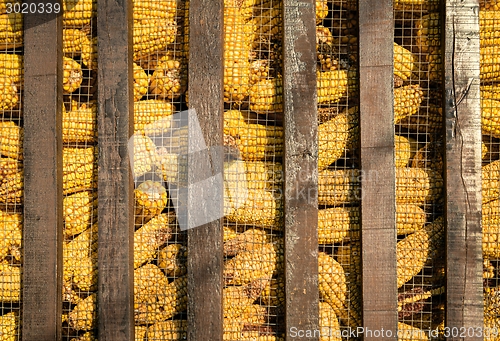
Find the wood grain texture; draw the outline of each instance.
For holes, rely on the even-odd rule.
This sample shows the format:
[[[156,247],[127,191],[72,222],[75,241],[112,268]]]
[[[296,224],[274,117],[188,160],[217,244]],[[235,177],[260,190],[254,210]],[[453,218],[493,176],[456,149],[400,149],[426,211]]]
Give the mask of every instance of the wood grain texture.
[[[223,158],[219,157],[222,150],[223,138],[223,1],[191,0],[189,11],[190,34],[189,65],[189,107],[196,110],[198,122],[202,130],[206,146],[213,152],[213,158],[209,158],[210,167],[203,169],[195,162],[189,162],[189,179],[203,179],[207,172],[211,175],[221,174],[223,166]],[[188,230],[188,341],[201,341],[222,340],[223,331],[222,298],[223,243],[222,224],[222,218]],[[211,202],[211,208],[220,212],[219,217],[223,217],[223,199],[217,205]],[[199,212],[188,212],[188,216],[192,214],[200,214],[207,207],[199,207]],[[219,193],[223,193],[222,183],[220,188],[211,188]]]
[[[363,327],[372,330],[397,330],[397,306],[395,200],[394,124],[393,103],[393,11],[391,0],[377,1],[375,7],[373,1],[359,0],[359,64],[360,114],[360,153],[362,174],[371,175],[362,177],[361,194],[362,288],[362,315]],[[373,335],[364,335],[364,341],[379,339]],[[383,340],[397,340],[395,331],[391,337],[386,336]]]
[[[98,38],[98,146],[99,150],[98,171],[98,222],[99,226],[98,261],[98,337],[99,341],[134,340],[133,291],[133,233],[134,229],[133,184],[127,144],[133,130],[132,57],[132,2],[123,0],[116,1],[106,0],[99,0],[97,29],[99,33]]]
[[[62,21],[60,16],[45,14],[31,14],[24,17],[25,30],[24,35],[24,96],[23,103],[24,133],[24,212],[22,300],[23,304],[22,317],[22,339],[27,341],[32,340],[48,341],[61,340],[62,240],[63,218],[62,211],[62,170],[60,161],[62,157]]]
[[[481,217],[481,129],[479,79],[479,22],[478,17],[479,5],[477,0],[447,0],[445,13],[444,62],[444,84],[445,94],[444,103],[446,138],[446,152],[445,156],[446,172],[445,176],[446,198],[446,283],[446,326],[451,328],[458,327],[483,327],[482,242]],[[467,337],[466,340],[483,340],[479,337]],[[448,340],[463,340],[463,338],[451,336]]]
[[[299,330],[318,330],[319,299],[318,284],[318,203],[317,199],[318,171],[317,101],[316,76],[315,4],[313,0],[284,0],[284,17],[283,54],[284,70],[283,74],[284,88],[284,168],[285,180],[284,184],[285,248],[285,282],[286,311],[285,321],[288,338],[292,328]],[[301,337],[300,335],[293,340],[319,340],[318,336],[312,337]]]

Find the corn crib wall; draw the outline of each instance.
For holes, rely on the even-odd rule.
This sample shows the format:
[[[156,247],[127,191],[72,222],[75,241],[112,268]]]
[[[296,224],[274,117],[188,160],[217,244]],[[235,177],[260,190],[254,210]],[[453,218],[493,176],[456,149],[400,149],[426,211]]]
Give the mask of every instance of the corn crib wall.
[[[500,194],[499,154],[500,62],[499,37],[500,4],[495,0],[228,0],[223,1],[189,0],[67,0],[61,3],[1,1],[0,105],[1,228],[0,233],[0,340],[138,340],[422,340],[499,340]],[[183,203],[181,187],[189,179],[207,179],[223,172],[224,183],[215,182],[204,190],[223,195],[224,200],[202,201],[200,192],[186,202],[196,203],[194,213],[216,214],[193,229],[181,228],[194,214],[172,209],[176,200]],[[191,153],[186,163],[178,155],[193,152],[182,128],[168,137],[169,128],[183,124],[179,113],[193,108],[208,152]]]

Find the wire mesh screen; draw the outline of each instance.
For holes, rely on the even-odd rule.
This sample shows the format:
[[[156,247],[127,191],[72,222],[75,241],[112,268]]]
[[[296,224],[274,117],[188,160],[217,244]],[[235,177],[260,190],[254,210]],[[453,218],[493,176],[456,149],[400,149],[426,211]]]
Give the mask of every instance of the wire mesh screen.
[[[482,142],[482,192],[483,260],[484,304],[485,340],[494,340],[498,339],[500,323],[500,310],[498,310],[499,280],[500,276],[498,272],[500,253],[499,235],[500,201],[500,162],[499,158],[500,134],[497,125],[499,117],[498,113],[500,109],[499,85],[500,75],[500,50],[498,46],[500,35],[500,8],[496,1],[480,0],[479,22],[480,26],[480,78],[482,131],[483,135]]]
[[[318,265],[320,304],[319,311],[321,340],[357,340],[356,328],[361,327],[361,261],[360,238],[360,195],[359,128],[357,57],[357,6],[355,1],[334,1],[330,4],[325,1],[316,1],[316,38],[318,110],[318,161],[319,181],[318,188],[318,238],[319,246]]]
[[[64,340],[97,340],[97,235],[98,231],[97,220],[97,108],[96,101],[97,74],[96,0],[80,0],[78,1],[63,1],[63,99],[64,103],[62,128],[63,140],[63,213],[64,219],[63,240],[62,333]]]
[[[0,38],[0,108],[2,115],[0,122],[0,216],[1,220],[0,226],[0,327],[2,338],[12,340],[20,340],[21,286],[22,261],[23,195],[23,132],[22,109],[23,63],[23,15],[19,13],[13,13],[14,2],[10,3],[2,2],[0,6],[0,26],[3,33]]]
[[[397,248],[398,326],[401,335],[411,335],[413,340],[427,340],[441,335],[444,321],[444,270],[443,179],[444,138],[442,134],[442,104],[441,90],[443,75],[443,69],[441,59],[441,16],[438,9],[444,8],[444,1],[431,0],[419,1],[407,1],[403,0],[394,2],[395,37],[394,50],[394,114],[395,118],[396,206],[398,243]]]
[[[279,0],[253,0],[235,1],[229,0],[224,2],[224,213],[224,218],[223,322],[223,340],[283,340],[284,301],[282,193],[283,113],[282,52],[283,1]]]

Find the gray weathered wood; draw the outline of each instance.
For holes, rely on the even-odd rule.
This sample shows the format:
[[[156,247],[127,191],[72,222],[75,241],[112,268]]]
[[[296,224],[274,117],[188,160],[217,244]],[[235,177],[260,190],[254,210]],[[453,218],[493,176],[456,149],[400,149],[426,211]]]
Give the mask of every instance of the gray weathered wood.
[[[98,222],[99,226],[98,261],[98,339],[102,341],[112,341],[117,340],[134,341],[133,293],[133,233],[134,229],[133,184],[127,144],[133,130],[132,55],[131,47],[132,37],[132,1],[121,1],[99,0],[97,5],[98,53],[98,146],[99,150],[98,171]]]
[[[62,23],[60,14],[32,14],[24,16],[24,93],[23,104],[24,126],[24,209],[22,301],[23,305],[22,316],[22,340],[52,341],[61,339],[61,322],[62,298],[61,294],[62,274],[62,169],[59,164],[62,157]],[[37,2],[28,0],[28,4]]]
[[[446,318],[445,325],[450,328],[483,327],[482,262],[481,198],[481,127],[479,81],[479,27],[478,14],[479,4],[477,0],[446,0],[446,6],[444,28],[445,35],[444,40],[444,84],[445,94],[444,103],[446,138],[446,171],[445,175],[446,213],[446,255],[447,259],[446,274],[447,279],[446,296]],[[463,340],[463,338],[451,335],[447,340]],[[467,337],[466,340],[483,340],[478,337]]]
[[[317,189],[318,183],[318,162],[315,156],[318,155],[316,70],[315,4],[313,0],[284,0],[283,72],[284,90],[284,168],[285,180],[284,184],[285,248],[285,283],[286,311],[285,322],[287,339],[291,339],[291,330],[318,330],[318,302],[319,298],[318,285],[318,237],[317,233],[318,215]],[[292,340],[319,340],[318,336],[312,337],[299,335]]]
[[[359,77],[360,115],[360,147],[361,171],[363,176],[361,190],[362,290],[362,315],[363,327],[372,330],[393,330],[391,338],[387,334],[384,340],[396,340],[397,320],[396,242],[394,135],[393,92],[393,11],[391,0],[376,1],[359,0]],[[379,340],[375,335],[364,335],[364,341]]]
[[[189,162],[189,179],[194,180],[201,180],[222,171],[223,161],[221,157],[223,139],[223,1],[191,0],[189,4],[190,42],[189,57],[189,107],[196,110],[198,120],[206,145],[213,152],[209,167],[200,167],[205,163]],[[188,298],[188,340],[197,341],[222,340],[223,331],[222,304],[223,239],[222,231],[222,218],[188,230]],[[221,218],[223,214],[223,200],[211,203],[212,213],[217,210]],[[222,185],[209,189],[223,194]],[[198,212],[188,212],[188,214],[201,214],[202,206]],[[208,157],[209,153],[202,153],[204,157]]]

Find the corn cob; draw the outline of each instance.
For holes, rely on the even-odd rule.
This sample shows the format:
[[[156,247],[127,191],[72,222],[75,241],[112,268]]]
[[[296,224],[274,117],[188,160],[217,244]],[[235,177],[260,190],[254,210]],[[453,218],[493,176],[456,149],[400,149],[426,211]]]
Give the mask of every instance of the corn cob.
[[[240,234],[235,235],[235,237],[229,240],[225,241],[224,246],[224,256],[234,256],[241,252],[253,252],[255,249],[255,252],[262,249],[262,244],[267,243],[271,241],[270,235],[267,234],[264,230],[257,228],[251,228]]]
[[[8,110],[16,108],[19,102],[19,88],[15,85],[13,81],[15,77],[4,75],[0,75],[0,110]]]
[[[407,166],[412,155],[411,154],[411,145],[409,139],[403,136],[395,135],[394,140],[395,138],[395,163],[396,167],[405,167]]]
[[[239,253],[233,258],[227,261],[224,266],[224,270],[223,274],[226,285],[232,284],[235,285],[240,285],[249,283],[256,280],[270,280],[276,268],[277,257],[275,247],[270,243],[265,243],[254,247],[254,249],[249,251],[243,251]]]
[[[223,241],[225,242],[235,238],[238,236],[235,226],[230,226],[224,225],[223,228]]]
[[[481,81],[495,81],[500,80],[500,65],[497,61],[497,56],[499,55],[500,51],[497,46],[493,45],[494,46],[481,46],[480,51],[480,77]]]
[[[21,214],[10,214],[0,211],[0,259],[5,258],[11,251],[12,247],[16,246],[20,246],[22,241],[22,224],[23,220]]]
[[[317,24],[321,23],[321,21],[327,17],[329,12],[327,0],[316,0],[315,3],[316,7],[315,5],[316,11],[315,9],[316,15],[316,22]]]
[[[394,123],[397,124],[403,119],[418,112],[421,103],[423,99],[423,92],[419,85],[413,84],[394,89]]]
[[[96,326],[97,318],[97,294],[93,293],[79,303],[68,315],[68,324],[72,329],[79,330],[83,330],[87,331],[92,329]]]
[[[269,281],[268,281],[266,285],[262,291],[258,300],[260,302],[266,306],[277,307],[284,307],[285,303],[285,285],[283,276],[278,276],[277,278],[273,278]]]
[[[259,114],[266,114],[272,112],[283,112],[283,89],[282,76],[275,77],[277,78],[264,79],[256,83],[250,88],[249,109]]]
[[[171,244],[166,247],[160,250],[158,254],[158,267],[165,272],[167,276],[176,277],[186,274],[187,270],[187,248],[181,244]]]
[[[484,307],[485,315],[488,316],[498,316],[500,313],[500,294],[499,287],[485,287],[484,290]]]
[[[347,111],[334,117],[334,118],[318,126],[318,150],[319,154],[318,159],[318,168],[320,171],[326,168],[344,155],[346,149],[355,138],[356,134],[359,130],[357,125],[358,121],[357,108],[352,108]]]
[[[398,322],[398,341],[409,341],[416,340],[425,341],[429,340],[426,334],[423,330],[420,329],[401,322]]]
[[[500,208],[500,200],[496,199],[487,203],[483,203],[482,210],[483,241],[483,257],[500,258],[499,236],[500,232],[499,228]]]
[[[161,183],[148,180],[139,185],[134,191],[135,197],[135,220],[136,224],[146,224],[150,219],[159,215],[167,205],[168,201],[167,191],[166,190]],[[167,216],[163,217],[167,219]]]
[[[63,0],[63,24],[65,28],[72,27],[82,27],[89,24],[93,16],[96,12],[96,7],[97,3],[96,0]]]
[[[66,237],[70,237],[86,230],[91,222],[93,217],[96,218],[96,213],[97,201],[95,195],[89,191],[82,191],[65,197],[63,200],[64,228],[64,233]]]
[[[346,280],[344,270],[340,264],[329,255],[323,252],[318,252],[318,259],[319,267],[318,271],[319,277],[319,288],[320,294],[324,301],[330,305],[335,311],[337,315],[344,305],[345,301],[347,288],[346,285]]]
[[[394,74],[399,77],[403,80],[407,80],[411,77],[413,72],[416,71],[416,57],[408,50],[398,44],[394,43]]]
[[[498,11],[500,8],[500,2],[497,0],[483,0],[479,2],[480,8],[480,13],[484,11],[489,11],[493,12],[494,11]]]
[[[499,126],[500,122],[500,101],[493,100],[489,99],[481,99],[481,119],[482,123],[481,126],[483,134],[492,136],[500,139],[500,130]]]
[[[77,90],[80,86],[83,80],[83,75],[81,65],[71,58],[64,57],[63,68],[63,90],[65,94],[71,93]]]
[[[12,266],[7,264],[0,264],[0,302],[19,302],[21,290],[21,267]]]
[[[253,84],[257,83],[257,82],[265,80],[269,76],[270,72],[269,60],[263,59],[256,59],[251,61],[250,70],[250,78],[251,76],[250,82]]]
[[[23,14],[19,13],[11,13],[7,14],[0,14],[0,48],[4,50],[23,46]]]
[[[82,54],[82,49],[84,44],[87,44],[89,40],[86,34],[80,29],[63,29],[63,54],[68,57],[72,58],[76,56]]]
[[[22,170],[12,175],[7,176],[3,178],[0,184],[0,202],[4,203],[15,204],[21,204],[23,200],[24,178],[24,174]]]
[[[482,200],[483,204],[491,201],[500,198],[500,160],[496,160],[482,167]]]
[[[187,87],[187,70],[186,59],[174,59],[167,55],[160,59],[151,78],[150,90],[151,94],[157,95],[162,98],[176,99],[186,91]]]
[[[494,316],[485,316],[484,321],[484,341],[499,341],[498,332],[496,331],[500,330],[500,320],[498,317]],[[444,325],[443,328],[444,330]]]
[[[168,44],[174,43],[177,31],[177,24],[175,20],[176,10],[176,0],[170,0],[156,1],[148,0],[133,0],[133,16],[134,20],[133,31],[133,39],[134,61],[146,58],[151,54],[165,50]]]
[[[409,235],[397,243],[397,285],[399,289],[402,286],[420,272],[427,260],[429,249],[429,235],[425,230],[421,230]]]
[[[147,328],[147,339],[150,340],[170,340],[168,341],[187,340],[187,320],[169,320],[167,321],[158,322],[152,325]]]
[[[94,333],[90,332],[87,332],[83,334],[82,335],[75,338],[71,338],[70,341],[97,341],[96,337],[95,337]]]
[[[135,334],[135,341],[144,341],[146,337],[148,328],[147,326],[134,326]]]
[[[441,43],[440,30],[440,13],[430,13],[423,16],[415,21],[416,36],[415,40],[415,44],[417,48],[420,53],[429,53],[433,49],[439,49]]]
[[[23,149],[22,145],[24,136],[24,132],[23,128],[19,127],[15,122],[11,121],[2,121],[0,124],[0,154],[7,157],[22,160],[23,158]]]
[[[17,312],[10,312],[5,314],[0,317],[0,341],[15,341],[19,339],[19,318]]]
[[[269,41],[275,38],[279,39],[282,34],[282,2],[278,1],[274,1],[265,7],[261,7],[263,10],[257,10],[257,14],[250,20],[251,26],[254,30],[258,41],[260,37],[264,41]]]
[[[277,190],[282,184],[282,167],[280,163],[257,161],[247,161],[236,160],[224,163],[224,182],[225,188],[229,190],[231,196],[237,196],[238,190],[255,189]]]
[[[137,268],[147,261],[151,261],[155,256],[159,247],[166,243],[172,235],[172,230],[171,225],[174,217],[166,214],[162,214],[154,218],[134,232],[134,268]]]
[[[85,148],[63,148],[63,194],[70,194],[80,190],[93,188],[96,186],[95,161],[96,151],[94,147],[89,147]]]
[[[414,155],[412,162],[412,167],[417,168],[426,168],[431,169],[441,174],[442,174],[443,170],[443,164],[444,164],[441,152],[441,146],[434,142],[429,142]]]
[[[18,228],[20,229],[14,229],[10,238],[10,241],[9,252],[11,256],[14,260],[18,262],[22,262],[22,257],[23,253],[22,251],[23,233],[22,228]]]
[[[318,211],[318,240],[319,244],[331,244],[340,242],[349,235],[350,232],[355,235],[359,238],[359,207],[336,207],[334,208],[323,209]]]
[[[345,70],[333,70],[335,71],[317,72],[317,85],[318,105],[326,105],[337,102],[346,94],[348,82],[347,83],[348,75]]]
[[[424,133],[436,133],[442,131],[442,121],[443,117],[442,112],[442,108],[435,105],[430,104],[428,107],[422,108],[416,113],[405,118],[398,122],[399,126],[403,127],[413,132]]]
[[[143,96],[147,94],[148,90],[149,83],[148,76],[143,69],[143,68],[135,63],[133,63],[133,70],[134,86],[133,90],[134,96],[134,101],[139,101]]]
[[[320,341],[342,341],[340,327],[339,322],[334,310],[329,304],[324,302],[319,302],[319,315]]]
[[[131,139],[129,143],[133,143],[133,166],[132,164],[133,174],[134,178],[137,179],[146,174],[152,171],[156,157],[156,145],[149,137],[137,134],[134,134]]]
[[[13,83],[17,86],[21,86],[24,72],[23,57],[22,55],[1,53],[0,56],[0,77],[6,77],[11,79]]]
[[[137,134],[144,134],[148,136],[152,136],[156,133],[160,134],[171,127],[171,116],[174,112],[175,108],[171,103],[159,100],[147,100],[143,101],[134,102],[134,132]]]
[[[224,212],[226,220],[232,223],[254,225],[269,228],[279,228],[278,224],[282,215],[281,209],[282,205],[281,199],[276,199],[270,191],[249,189],[247,190],[244,196],[231,196],[228,190],[225,188],[224,205]]]
[[[66,111],[63,106],[63,117],[62,121],[63,131],[63,143],[80,142],[92,143],[96,141],[97,133],[97,106],[93,103],[88,105],[84,103],[79,107],[70,111]]]
[[[13,175],[21,170],[22,166],[22,161],[15,159],[6,157],[4,158],[0,158],[0,179]]]
[[[483,279],[490,279],[495,278],[495,268],[491,262],[488,258],[483,258]]]
[[[72,283],[68,282],[67,282],[63,280],[62,287],[62,300],[69,303],[73,306],[74,306],[81,302],[82,298],[79,296],[77,292],[73,287]]]
[[[92,70],[97,70],[97,37],[92,38],[88,40],[82,44],[82,51],[81,56],[83,64],[88,68]]]

